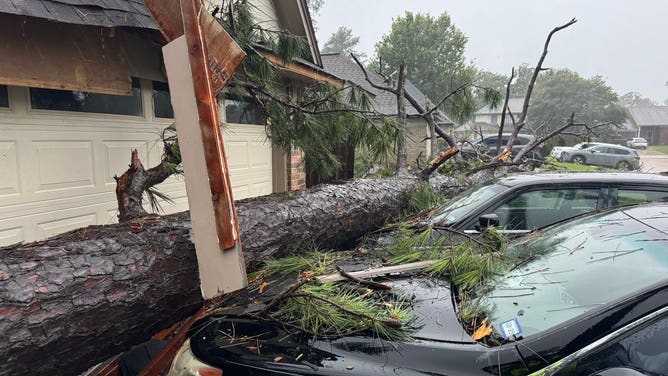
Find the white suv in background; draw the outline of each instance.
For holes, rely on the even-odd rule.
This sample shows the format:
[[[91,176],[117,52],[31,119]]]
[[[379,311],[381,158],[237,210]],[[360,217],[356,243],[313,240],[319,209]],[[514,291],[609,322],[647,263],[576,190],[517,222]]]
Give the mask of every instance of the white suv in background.
[[[626,146],[631,148],[646,149],[648,145],[648,143],[646,139],[642,138],[631,138],[633,139],[626,142]]]

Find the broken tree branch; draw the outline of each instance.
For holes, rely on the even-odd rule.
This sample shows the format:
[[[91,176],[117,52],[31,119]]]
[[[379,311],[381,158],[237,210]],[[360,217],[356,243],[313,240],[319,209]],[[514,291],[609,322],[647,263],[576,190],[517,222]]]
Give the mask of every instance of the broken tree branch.
[[[505,122],[506,114],[509,110],[508,105],[509,101],[511,84],[513,80],[515,75],[515,71],[514,66],[511,70],[511,74],[506,86],[506,90],[504,102],[502,110],[501,119],[499,126],[497,139],[496,144],[496,154],[498,155],[501,151],[502,134],[505,126]],[[512,118],[514,126],[514,118]]]
[[[517,122],[513,127],[513,131],[507,143],[505,150],[510,151],[515,143],[518,135],[525,124],[531,97],[536,81],[541,70],[543,70],[542,65],[547,55],[549,44],[554,34],[572,25],[578,21],[574,18],[565,24],[554,28],[548,35],[545,42],[543,51],[535,68],[534,69],[532,76],[529,82],[523,104],[522,111]],[[490,163],[495,163],[501,160],[501,157],[505,154],[502,150]]]

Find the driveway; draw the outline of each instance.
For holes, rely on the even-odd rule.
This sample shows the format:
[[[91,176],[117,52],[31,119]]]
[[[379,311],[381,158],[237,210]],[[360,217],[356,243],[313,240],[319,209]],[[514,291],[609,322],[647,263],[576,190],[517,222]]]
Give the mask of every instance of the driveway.
[[[668,171],[668,155],[654,151],[650,150],[638,150],[638,154],[640,155],[641,169],[642,172],[648,172],[655,173]]]

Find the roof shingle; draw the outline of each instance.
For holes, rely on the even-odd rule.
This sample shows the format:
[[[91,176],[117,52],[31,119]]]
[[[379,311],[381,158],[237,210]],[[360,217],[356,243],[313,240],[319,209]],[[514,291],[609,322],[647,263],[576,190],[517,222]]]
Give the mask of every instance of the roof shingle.
[[[143,0],[6,0],[0,2],[0,13],[5,13],[40,18],[58,22],[105,27],[130,27],[152,29],[158,29],[145,7]]]
[[[629,107],[628,110],[635,124],[639,126],[668,126],[668,106],[646,106],[641,107]]]

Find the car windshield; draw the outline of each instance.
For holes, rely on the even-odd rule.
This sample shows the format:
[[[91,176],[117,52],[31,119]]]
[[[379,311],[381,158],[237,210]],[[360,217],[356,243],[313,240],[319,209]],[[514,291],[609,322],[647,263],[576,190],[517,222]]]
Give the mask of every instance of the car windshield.
[[[447,205],[436,212],[432,218],[432,223],[451,224],[456,222],[465,217],[478,207],[482,205],[486,202],[500,193],[508,189],[508,187],[497,183],[489,183],[471,189],[466,191],[452,199]]]
[[[653,213],[654,217],[643,215],[641,210],[636,210],[631,214],[621,210],[610,213],[604,213],[572,221],[550,228],[540,236],[511,243],[508,254],[532,261],[507,273],[488,286],[486,295],[480,299],[487,304],[487,313],[495,328],[503,334],[500,328],[508,323],[517,323],[523,337],[542,332],[595,308],[616,300],[668,278],[668,240],[665,231],[657,230],[657,226],[665,228],[659,221],[668,221],[668,212]]]

